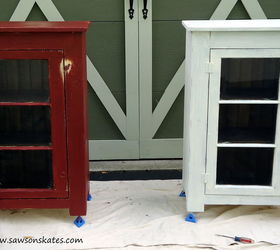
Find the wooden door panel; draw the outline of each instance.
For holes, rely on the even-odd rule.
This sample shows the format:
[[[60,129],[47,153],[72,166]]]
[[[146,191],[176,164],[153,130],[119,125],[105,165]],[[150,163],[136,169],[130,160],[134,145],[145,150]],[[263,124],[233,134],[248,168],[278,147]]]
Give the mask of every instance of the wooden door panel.
[[[2,75],[6,76],[6,85],[14,85],[14,88],[8,89],[11,96],[9,103],[4,100],[0,101],[1,111],[1,116],[5,121],[9,127],[1,126],[1,133],[8,138],[0,146],[2,156],[1,169],[2,178],[7,177],[5,172],[9,172],[6,180],[2,181],[3,189],[0,189],[0,197],[19,198],[64,198],[68,196],[66,142],[65,105],[64,80],[61,73],[61,65],[64,59],[62,50],[41,50],[43,51],[32,50],[8,51],[0,51],[0,56],[1,60],[6,61],[6,67],[1,67]],[[39,60],[48,68],[48,73],[44,70],[41,77],[38,77],[38,72],[31,70],[32,66],[38,67]],[[40,181],[33,187],[22,179],[32,180],[32,178],[42,179],[45,183],[42,187]],[[45,92],[42,99],[38,99],[38,90],[47,90],[47,96]],[[44,136],[38,141],[32,137],[32,131],[38,132],[37,137]],[[8,69],[8,65],[17,66],[17,70],[12,71]],[[17,75],[15,81],[7,75]],[[39,162],[43,157],[47,163],[45,164]],[[30,95],[33,89],[37,89],[36,94]],[[11,172],[10,168],[16,169],[19,167],[18,171]],[[43,178],[48,175],[48,184]],[[15,158],[23,159],[17,163]],[[12,132],[17,133],[17,136],[12,136]],[[38,171],[37,165],[42,166]],[[27,69],[29,73],[23,73]],[[26,99],[26,91],[29,95]],[[38,83],[39,78],[42,82]],[[12,182],[11,186],[8,182]],[[38,62],[31,62],[34,60]]]

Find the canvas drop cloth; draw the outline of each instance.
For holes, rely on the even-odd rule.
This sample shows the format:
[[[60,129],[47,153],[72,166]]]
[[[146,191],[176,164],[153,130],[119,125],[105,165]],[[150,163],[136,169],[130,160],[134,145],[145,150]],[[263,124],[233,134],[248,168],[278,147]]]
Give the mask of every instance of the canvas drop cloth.
[[[185,222],[184,218],[186,214],[185,207],[185,198],[178,197],[181,187],[181,180],[151,180],[147,181],[123,181],[91,182],[91,192],[94,199],[88,203],[88,214],[85,218],[86,224],[78,229],[72,222],[74,218],[69,216],[67,210],[41,210],[37,209],[12,211],[13,210],[0,211],[0,237],[31,237],[35,238],[44,237],[83,238],[83,244],[1,244],[0,248],[5,250],[14,249],[119,249],[135,250],[150,249],[247,249],[280,249],[280,208],[265,206],[208,206],[205,212],[197,215],[199,220],[197,224]],[[230,245],[233,241],[228,239],[215,236],[215,234],[222,234],[252,237],[257,243],[253,245]]]

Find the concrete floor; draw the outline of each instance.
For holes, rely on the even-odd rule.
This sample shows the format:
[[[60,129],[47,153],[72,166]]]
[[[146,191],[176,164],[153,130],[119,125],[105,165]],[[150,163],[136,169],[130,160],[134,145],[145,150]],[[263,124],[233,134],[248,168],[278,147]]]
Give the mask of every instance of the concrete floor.
[[[182,160],[142,160],[128,161],[123,160],[119,161],[90,161],[90,171],[96,172],[101,171],[122,171],[127,170],[125,171],[132,170],[178,170],[182,169]]]

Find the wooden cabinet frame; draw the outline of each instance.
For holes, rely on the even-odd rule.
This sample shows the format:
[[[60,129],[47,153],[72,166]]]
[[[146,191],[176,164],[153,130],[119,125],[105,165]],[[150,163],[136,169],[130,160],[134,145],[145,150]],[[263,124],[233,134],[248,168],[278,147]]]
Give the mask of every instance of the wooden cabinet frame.
[[[279,107],[277,113],[275,143],[217,143],[218,133],[219,104],[262,104],[260,105],[272,104],[279,105],[279,100],[220,100],[219,96],[220,92],[221,64],[222,58],[280,58],[280,49],[212,49],[210,53],[210,62],[212,69],[209,79],[208,125],[207,156],[206,173],[209,173],[209,177],[206,185],[205,194],[236,195],[250,195],[254,196],[267,195],[280,195],[280,190],[279,186],[280,182],[279,162],[280,144],[279,146],[280,118]],[[272,180],[272,184],[270,187],[266,186],[247,186],[247,187],[236,185],[216,185],[217,147],[246,148],[274,148],[274,154]]]
[[[186,202],[187,210],[191,212],[203,212],[205,204],[231,204],[264,205],[279,205],[280,186],[279,165],[279,95],[277,100],[220,100],[220,82],[221,58],[280,58],[280,20],[237,20],[235,21],[183,21],[186,31],[186,60],[190,62],[186,67],[185,112],[184,137],[184,160],[183,183],[186,194]],[[218,124],[219,108],[220,104],[271,104],[278,105],[276,121],[275,143],[218,143]],[[217,151],[218,147],[259,148],[274,148],[274,154],[272,180],[271,186],[249,185],[216,185]]]
[[[54,156],[54,189],[52,190],[19,190],[1,190],[0,195],[0,208],[5,209],[28,208],[69,208],[70,215],[86,215],[86,203],[89,191],[88,180],[88,151],[87,128],[87,97],[85,31],[86,31],[90,22],[2,22],[0,25],[0,57],[3,58],[45,59],[49,60],[49,77],[51,97],[50,105],[54,108],[51,119]]]
[[[45,50],[40,51],[24,50],[19,51],[15,50],[9,50],[1,51],[0,49],[0,60],[13,59],[17,59],[48,60],[48,68],[49,74],[48,78],[49,82],[50,100],[46,102],[0,102],[0,106],[18,106],[22,107],[31,106],[46,106],[51,108],[51,131],[52,145],[48,146],[0,146],[0,150],[52,150],[53,189],[0,189],[0,199],[3,198],[68,198],[67,163],[66,146],[65,99],[64,80],[61,74],[60,66],[63,61],[63,50],[53,50],[49,51]]]

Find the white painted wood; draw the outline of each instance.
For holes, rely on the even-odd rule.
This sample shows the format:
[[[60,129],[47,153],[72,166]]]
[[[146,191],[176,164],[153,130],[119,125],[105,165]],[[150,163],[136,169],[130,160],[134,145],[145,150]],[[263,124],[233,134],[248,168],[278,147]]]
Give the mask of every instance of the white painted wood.
[[[269,48],[278,48],[279,45],[278,40],[280,36],[279,32],[275,31],[268,31],[263,34],[263,36],[259,36],[258,31],[243,32],[241,31],[228,32],[224,31],[219,31],[215,32],[211,32],[211,36],[210,47],[214,49],[215,48],[219,49],[222,48],[250,48],[254,49]],[[254,40],[254,43],[250,42],[250,41]]]
[[[230,21],[218,22],[209,21],[209,23],[199,21],[187,22],[186,60],[192,60],[194,65],[186,68],[186,84],[185,99],[186,97],[185,110],[184,141],[183,178],[183,185],[186,192],[186,203],[187,211],[196,212],[203,211],[205,204],[236,204],[259,205],[280,205],[280,151],[279,139],[280,127],[280,112],[278,107],[275,144],[247,143],[218,143],[218,126],[219,104],[261,104],[265,105],[270,104],[278,105],[280,100],[220,100],[221,58],[280,58],[280,20],[274,22],[264,21],[264,23],[257,21],[255,22],[261,26],[259,27],[253,23],[256,21],[234,22]],[[270,148],[274,148],[273,171],[272,184],[267,186],[255,185],[217,185],[216,182],[217,147]],[[208,46],[208,50],[210,60],[209,65],[205,67],[205,58],[199,58],[200,53],[193,49],[194,46],[200,47],[201,50]],[[206,89],[209,99],[207,103],[208,112],[204,113],[200,110],[204,103],[204,92]],[[205,131],[201,131],[195,120],[199,116],[199,122],[205,122],[206,117],[208,117],[208,123]],[[209,35],[208,44],[204,44],[204,40],[194,39],[194,37],[199,37],[199,35]],[[206,71],[210,77],[209,83],[198,78],[204,76]],[[193,106],[193,99],[201,101]],[[190,67],[196,67],[196,71],[192,71]],[[207,143],[207,150],[202,151]],[[196,111],[197,117],[193,116]],[[203,189],[204,192],[197,191]],[[229,27],[225,26],[229,23]]]
[[[262,143],[264,144],[258,143],[218,143],[217,146],[220,147],[226,148],[224,147],[233,148],[274,148],[277,146],[274,144],[268,144]]]
[[[158,159],[166,158],[166,155],[172,155],[174,159],[175,158],[181,158],[183,153],[183,141],[180,137],[180,139],[154,139],[140,140],[140,157],[142,158],[153,159],[160,158]]]
[[[279,104],[279,101],[277,100],[221,100],[220,99],[219,104]]]
[[[258,1],[259,0],[241,0],[251,19],[265,19],[267,18],[265,14]]]
[[[190,133],[190,128],[189,126],[191,122],[189,114],[190,109],[191,93],[191,65],[187,65],[185,62],[185,80],[184,103],[184,119],[183,140],[183,179],[183,189],[187,194],[188,192],[188,187],[189,185],[188,180],[189,172],[191,171],[191,167],[189,164],[190,144],[191,146]],[[189,62],[191,59],[192,54],[191,53],[191,47],[192,41],[192,36],[191,32],[186,31],[186,54],[185,61]]]
[[[221,57],[216,55],[215,51],[211,50],[211,57],[210,61],[213,66],[213,70],[209,80],[209,91],[208,124],[207,145],[206,168],[206,172],[209,176],[209,180],[206,185],[206,193],[212,192],[215,187],[216,183],[216,177],[217,155],[218,129],[219,117],[219,108],[220,90],[221,68]]]
[[[200,66],[209,62],[209,33],[199,33],[193,34],[188,31],[186,39],[188,48],[186,55],[186,72],[185,103],[185,118],[186,116],[184,131],[185,129],[185,145],[184,152],[185,163],[184,161],[186,171],[184,189],[187,193],[186,202],[187,210],[194,212],[203,211],[204,207],[204,196],[205,190],[204,181],[202,181],[203,175],[205,172],[205,163],[207,131],[207,116],[208,94],[208,82],[209,74],[205,73],[205,68]]]
[[[241,196],[246,195],[256,196],[263,195],[278,196],[279,198],[280,192],[276,187],[271,186],[267,186],[247,185],[216,185],[214,189],[208,190],[207,188],[207,194],[211,195],[213,194],[224,195],[228,194],[229,195],[237,195]]]
[[[276,129],[275,140],[275,144],[276,148],[274,150],[273,172],[272,173],[272,185],[278,192],[280,195],[280,141],[280,106],[278,105],[277,112]],[[278,84],[279,84],[278,93],[278,101],[280,98],[280,74]]]
[[[264,49],[251,49],[246,48],[242,49],[211,49],[211,58],[212,56],[214,62],[214,58],[215,56],[218,60],[218,61],[219,65],[222,58],[278,58],[280,57],[280,53],[279,49],[272,49],[274,48],[268,49],[270,48]],[[260,32],[259,36],[264,35],[266,34]],[[220,69],[220,65],[218,67],[218,69]],[[214,64],[217,62],[213,63]]]
[[[279,196],[255,196],[249,195],[245,196],[235,195],[208,195],[206,196],[205,197],[205,205],[225,205],[223,204],[232,205],[280,205],[280,201]]]
[[[186,83],[184,94],[184,110],[183,143],[183,160],[182,181],[183,191],[185,191],[185,193],[188,193],[188,178],[190,170],[189,160],[190,142],[189,132],[190,116],[186,114],[188,114],[190,108],[191,88],[191,76],[190,78],[191,70],[191,65],[186,65],[185,61],[191,62],[191,57],[192,55],[191,50],[187,49],[190,47],[191,48],[192,41],[192,36],[191,32],[186,31],[186,48],[185,46],[186,55],[185,60],[183,63],[185,64],[185,77],[184,79]]]
[[[280,191],[274,186],[268,191],[266,186],[253,188],[250,186],[243,186],[238,188],[234,188],[230,185],[216,185],[216,177],[217,155],[217,147],[239,147],[270,148],[274,148],[275,144],[246,143],[217,143],[218,133],[218,119],[219,113],[220,93],[221,64],[221,58],[275,58],[280,57],[280,49],[211,49],[211,64],[213,64],[213,71],[210,76],[209,95],[209,104],[208,125],[207,156],[207,174],[209,174],[209,181],[206,185],[206,194],[228,194],[232,195],[240,193],[253,195],[257,193],[261,195],[267,194],[272,195],[277,195]],[[250,103],[249,99],[246,103]],[[237,104],[241,100],[238,100]],[[274,167],[278,167],[275,164]]]
[[[226,22],[223,20],[213,20],[207,21],[203,20],[199,21],[182,21],[183,24],[187,31],[208,31],[206,32],[213,31],[243,31],[241,32],[248,31],[279,31],[280,29],[280,19],[272,19],[268,20],[227,20]]]

